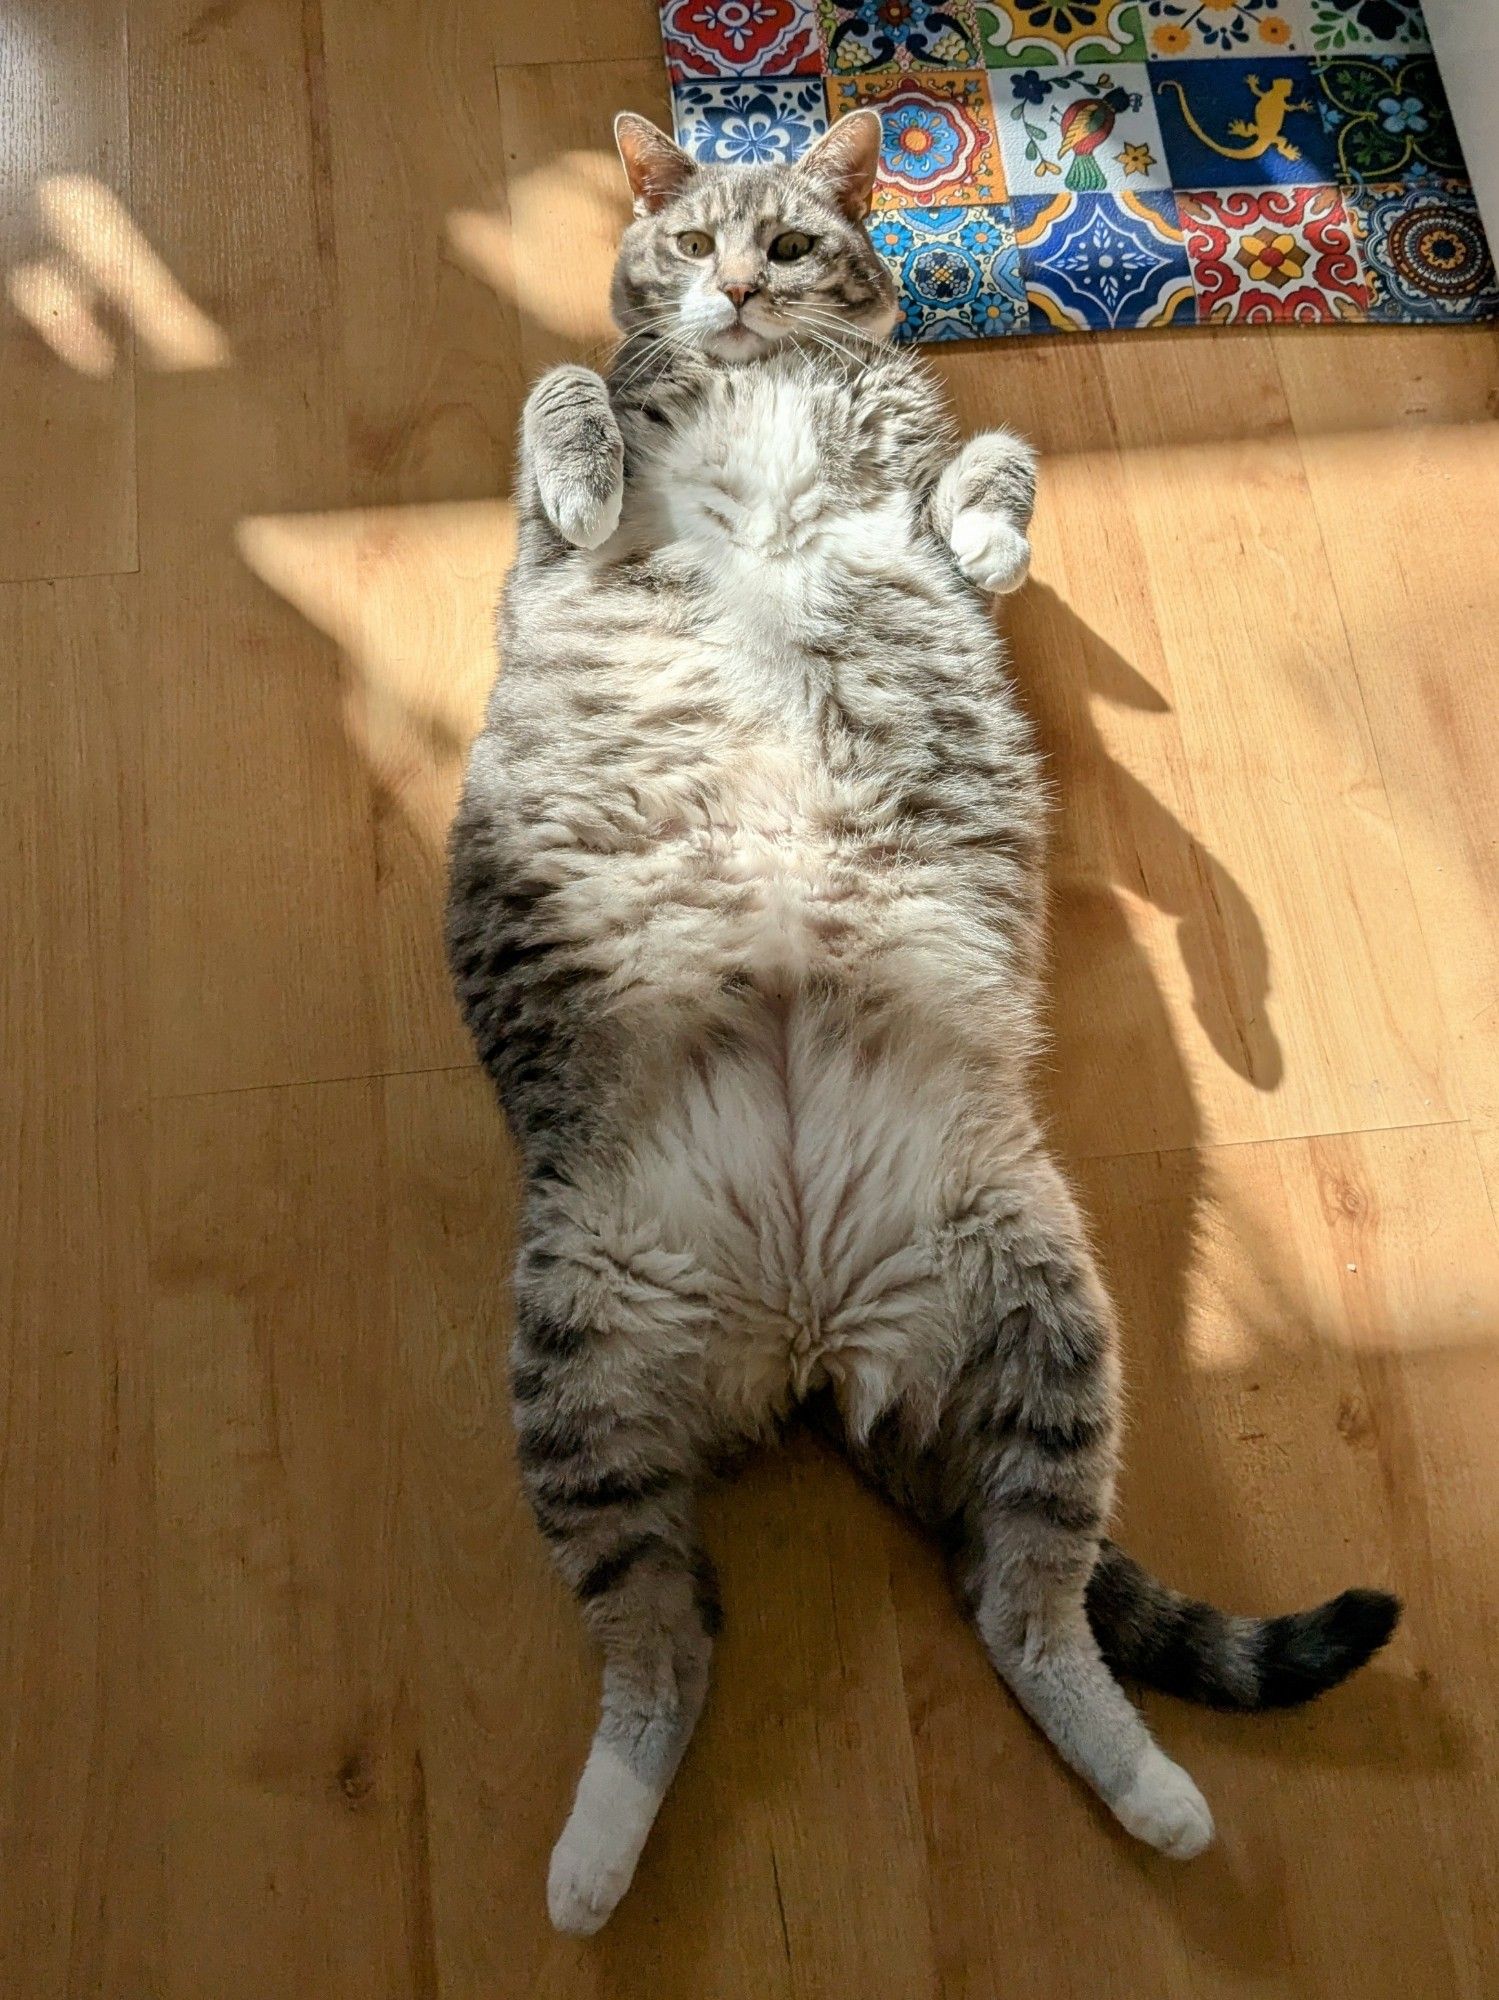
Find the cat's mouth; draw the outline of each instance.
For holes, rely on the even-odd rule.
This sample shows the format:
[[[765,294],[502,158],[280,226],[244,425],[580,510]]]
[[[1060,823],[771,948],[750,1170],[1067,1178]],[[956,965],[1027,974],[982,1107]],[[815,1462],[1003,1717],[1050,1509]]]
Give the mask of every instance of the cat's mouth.
[[[741,317],[725,327],[709,335],[704,344],[709,352],[722,359],[748,359],[773,344],[773,337],[758,330]]]

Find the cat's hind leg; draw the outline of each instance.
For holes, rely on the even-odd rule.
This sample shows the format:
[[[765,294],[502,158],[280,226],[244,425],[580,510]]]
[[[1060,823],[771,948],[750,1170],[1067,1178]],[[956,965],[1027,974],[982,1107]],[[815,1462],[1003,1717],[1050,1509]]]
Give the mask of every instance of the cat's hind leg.
[[[1013,1186],[978,1199],[953,1249],[964,1332],[961,1350],[935,1431],[911,1432],[899,1411],[884,1420],[852,1455],[882,1484],[945,1534],[954,1553],[960,1585],[991,1662],[1066,1762],[1091,1784],[1129,1833],[1183,1860],[1201,1852],[1213,1838],[1212,1816],[1191,1778],[1163,1754],[1103,1659],[1084,1604],[1112,1494],[1120,1397],[1112,1317],[1070,1196],[1052,1165],[1037,1153]]]
[[[628,1887],[651,1826],[697,1722],[707,1691],[712,1644],[720,1619],[716,1579],[697,1532],[694,1503],[697,1457],[689,1432],[675,1416],[649,1362],[633,1363],[640,1325],[581,1324],[541,1310],[521,1297],[512,1372],[519,1458],[530,1504],[604,1659],[599,1721],[569,1816],[552,1855],[548,1881],[549,1913],[558,1929],[583,1936],[601,1928]],[[663,1350],[671,1357],[670,1327]]]
[[[1033,448],[1007,430],[993,430],[970,439],[941,476],[932,499],[932,524],[951,549],[961,572],[980,589],[1001,595],[1018,589],[1029,573],[1030,547],[1027,533],[1035,502],[1036,460]]]

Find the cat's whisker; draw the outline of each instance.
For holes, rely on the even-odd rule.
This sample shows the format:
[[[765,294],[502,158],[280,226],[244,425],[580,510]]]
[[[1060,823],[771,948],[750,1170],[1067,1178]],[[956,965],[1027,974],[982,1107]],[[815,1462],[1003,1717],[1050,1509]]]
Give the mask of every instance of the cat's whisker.
[[[664,346],[669,349],[673,344],[667,336],[662,341],[639,356],[625,369],[610,379],[611,392],[617,397],[635,389],[645,381],[657,379],[649,374],[654,364],[659,364],[659,372],[664,372],[670,364],[670,353],[663,354],[659,349]]]
[[[610,379],[611,389],[618,395],[637,382],[656,363],[667,367],[673,343],[669,329],[663,325],[642,342],[638,351],[622,361],[618,356]],[[627,349],[621,349],[621,358],[625,355]]]
[[[828,307],[803,302],[791,322],[794,328],[798,321],[825,329],[835,336],[841,344],[861,338],[867,341],[868,337]]]
[[[653,350],[669,332],[673,316],[664,313],[650,322],[632,327],[623,339],[616,343],[612,353],[616,364],[626,356],[635,356]]]
[[[678,317],[678,308],[672,303],[651,310],[634,318],[629,326],[616,336],[614,344],[616,351],[621,351],[641,340],[649,340],[674,323]]]
[[[838,332],[820,325],[807,314],[805,321],[807,335],[815,345],[835,355],[841,363],[845,381],[851,381],[856,369],[863,366],[863,358],[855,351],[844,346]]]
[[[862,342],[874,352],[882,351],[884,343],[876,340],[830,307],[818,305],[801,308],[807,317],[836,328],[841,337],[856,343]]]
[[[674,304],[657,309],[654,313],[635,322],[615,351],[616,365],[630,355],[630,364],[653,359],[664,350],[673,351],[679,344],[679,311]],[[638,348],[638,352],[632,355],[631,348]]]

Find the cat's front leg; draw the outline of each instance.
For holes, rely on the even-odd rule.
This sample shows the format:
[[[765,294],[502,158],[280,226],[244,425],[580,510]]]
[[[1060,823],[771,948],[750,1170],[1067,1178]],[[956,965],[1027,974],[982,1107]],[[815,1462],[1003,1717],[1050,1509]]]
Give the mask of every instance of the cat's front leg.
[[[994,430],[971,439],[941,475],[932,502],[933,525],[951,549],[961,572],[980,589],[999,594],[1015,591],[1024,581],[1031,561],[1027,532],[1035,501],[1036,461],[1032,447],[1005,430]]]
[[[623,497],[623,443],[604,380],[596,372],[574,364],[553,368],[537,382],[526,402],[523,421],[524,456],[541,509],[560,535],[577,547],[593,550],[609,539],[618,525]]]

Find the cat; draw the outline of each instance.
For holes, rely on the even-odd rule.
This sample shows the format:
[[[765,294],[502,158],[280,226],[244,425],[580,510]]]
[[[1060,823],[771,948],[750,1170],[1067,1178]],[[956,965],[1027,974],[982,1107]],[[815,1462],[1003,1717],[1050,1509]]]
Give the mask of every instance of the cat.
[[[451,840],[448,951],[459,1003],[507,1115],[525,1177],[511,1374],[519,1464],[535,1516],[603,1654],[601,1719],[548,1873],[549,1913],[564,1932],[596,1931],[622,1896],[703,1705],[721,1603],[693,1503],[711,1468],[804,1410],[832,1426],[856,1467],[937,1534],[994,1667],[1041,1729],[1134,1836],[1182,1859],[1208,1846],[1214,1825],[1196,1785],[1155,1744],[1115,1672],[1199,1701],[1245,1710],[1304,1701],[1345,1678],[1390,1637],[1398,1601],[1359,1589],[1302,1614],[1262,1620],[1230,1616],[1165,1589],[1104,1536],[1116,1469],[1120,1395],[1115,1325],[1074,1201],[1040,1133],[1028,1079],[1039,1036],[1046,790],[1033,735],[1011,688],[989,601],[1024,580],[1036,471],[1029,447],[1003,429],[958,444],[933,375],[890,339],[898,304],[865,229],[881,146],[875,113],[843,117],[792,166],[701,167],[645,119],[621,113],[615,132],[634,200],[611,290],[622,339],[608,377],[563,365],[537,382],[523,411],[516,551],[500,622],[504,668],[474,747]]]

